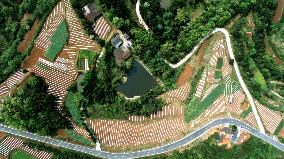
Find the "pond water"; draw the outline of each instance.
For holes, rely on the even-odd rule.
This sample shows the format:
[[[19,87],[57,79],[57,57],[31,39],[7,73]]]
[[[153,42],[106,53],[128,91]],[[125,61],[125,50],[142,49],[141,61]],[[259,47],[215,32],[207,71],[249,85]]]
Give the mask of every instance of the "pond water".
[[[145,92],[146,91],[159,85],[158,84],[158,83],[152,75],[137,61],[134,61],[132,68],[128,73],[127,76],[127,82],[122,84],[119,84],[116,89],[119,92],[123,94],[127,97],[129,98],[133,98],[135,96],[140,96],[144,94]]]

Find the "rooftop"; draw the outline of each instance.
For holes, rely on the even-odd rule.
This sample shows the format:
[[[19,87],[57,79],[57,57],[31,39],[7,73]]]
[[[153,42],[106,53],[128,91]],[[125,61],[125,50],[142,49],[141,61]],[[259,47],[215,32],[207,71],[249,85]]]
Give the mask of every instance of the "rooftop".
[[[86,18],[91,21],[93,21],[97,16],[101,15],[101,12],[96,8],[96,4],[95,3],[91,3],[87,5],[82,8],[83,13],[85,17]]]
[[[116,47],[114,48],[119,48],[120,46],[123,42],[119,35],[120,34],[115,34],[115,35],[111,40],[112,45]]]

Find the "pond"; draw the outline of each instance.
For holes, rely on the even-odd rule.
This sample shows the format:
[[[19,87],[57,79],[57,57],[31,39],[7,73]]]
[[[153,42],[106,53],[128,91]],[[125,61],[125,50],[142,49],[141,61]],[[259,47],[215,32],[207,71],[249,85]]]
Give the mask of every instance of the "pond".
[[[127,79],[126,83],[120,84],[117,86],[116,90],[124,95],[129,98],[132,98],[136,96],[142,96],[145,92],[146,91],[159,85],[158,84],[158,83],[154,77],[137,61],[134,61],[132,68],[128,73],[127,75]]]

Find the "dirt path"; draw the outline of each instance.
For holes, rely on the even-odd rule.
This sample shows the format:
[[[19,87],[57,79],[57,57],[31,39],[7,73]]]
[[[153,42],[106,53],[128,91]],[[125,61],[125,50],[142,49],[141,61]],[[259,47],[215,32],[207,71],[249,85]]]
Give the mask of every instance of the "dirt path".
[[[284,0],[278,0],[278,4],[275,14],[272,18],[272,21],[275,22],[279,22],[281,20],[283,8],[283,4]]]
[[[17,50],[22,53],[27,49],[31,41],[36,30],[39,26],[40,25],[40,21],[38,20],[37,19],[32,27],[26,34],[23,41],[22,42],[19,46]]]

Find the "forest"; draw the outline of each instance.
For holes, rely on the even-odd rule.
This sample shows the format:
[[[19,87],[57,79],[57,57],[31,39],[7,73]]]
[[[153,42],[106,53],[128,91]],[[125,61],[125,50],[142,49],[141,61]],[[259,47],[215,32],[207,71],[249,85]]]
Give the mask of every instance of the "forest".
[[[255,30],[253,30],[253,38],[249,38],[244,34],[248,31],[247,24],[247,19],[243,17],[239,20],[237,22],[230,31],[232,35],[233,39],[233,44],[236,57],[241,70],[241,73],[253,96],[263,104],[275,110],[279,111],[284,112],[284,108],[277,108],[270,105],[263,97],[263,95],[273,99],[273,96],[270,92],[269,82],[274,80],[279,81],[284,81],[284,68],[280,65],[275,62],[267,52],[265,41],[265,36],[266,34],[270,35],[271,25],[268,25],[264,22],[270,23],[271,16],[269,17],[258,15],[261,13],[256,13],[252,16],[254,16]]]
[[[20,68],[22,62],[29,54],[32,48],[32,44],[26,52],[22,53],[18,52],[17,49],[18,46],[23,39],[26,33],[32,26],[36,19],[41,19],[41,27],[51,10],[52,10],[59,0],[48,0],[50,1],[42,0],[13,0],[15,1],[8,0],[4,0],[0,2],[0,40],[1,44],[0,53],[0,84],[4,81],[15,71]],[[27,24],[22,24],[22,20],[24,16],[24,14],[31,15],[27,20]],[[41,28],[37,31],[39,32]]]
[[[60,112],[57,110],[55,102],[57,98],[47,92],[48,86],[42,77],[33,76],[29,81],[20,88],[13,97],[8,97],[4,98],[4,102],[0,110],[1,115],[0,117],[0,121],[6,124],[22,130],[25,130],[42,135],[46,135],[50,136],[52,135],[56,135],[57,130],[63,128],[69,128],[70,126],[69,122],[64,116],[64,111]]]
[[[234,159],[249,159],[253,158],[262,159],[274,159],[283,157],[284,153],[271,145],[262,141],[262,140],[252,136],[244,143],[240,145],[234,145],[231,149],[227,149],[223,146],[218,146],[213,136],[212,134],[212,136],[191,148],[180,152],[176,151],[175,151],[170,155],[168,156],[164,155],[160,155],[151,157],[147,157],[144,159],[148,158],[155,159],[194,159],[198,158],[203,159],[203,158],[218,159],[229,159],[227,158]]]

